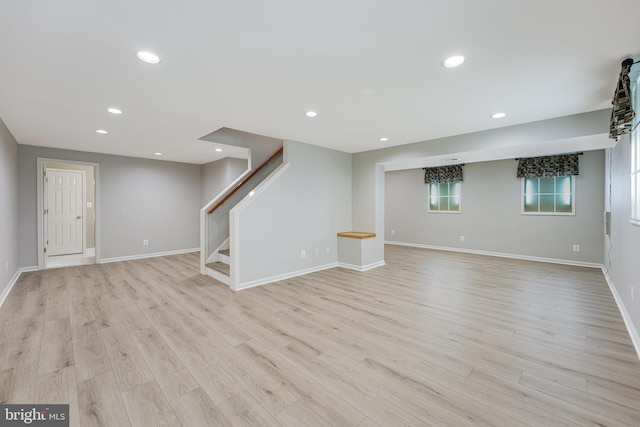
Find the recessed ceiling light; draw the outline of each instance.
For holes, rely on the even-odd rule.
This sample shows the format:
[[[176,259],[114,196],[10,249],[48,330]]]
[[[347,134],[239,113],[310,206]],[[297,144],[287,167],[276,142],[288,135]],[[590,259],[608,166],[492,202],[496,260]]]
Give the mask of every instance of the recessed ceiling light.
[[[492,115],[491,118],[496,119],[504,118],[506,115],[506,113],[500,112],[499,112]]]
[[[156,153],[152,153],[157,156],[161,156],[164,154],[160,152],[154,152]]]
[[[389,141],[389,138],[385,137],[382,137],[380,138],[379,139],[380,142],[385,142]]]
[[[95,131],[96,133],[103,134],[108,134],[108,131],[107,131],[103,129],[99,129]]]
[[[312,118],[316,117],[318,114],[317,112],[313,111],[307,111],[305,114],[307,117]]]
[[[144,51],[140,51],[136,54],[137,58],[144,62],[151,64],[157,64],[160,62],[160,58],[157,55],[150,52]]]
[[[220,148],[216,148],[215,151],[217,152],[221,152],[224,151]]]
[[[465,58],[464,56],[456,55],[458,56],[453,56],[446,59],[443,64],[445,68],[453,68],[457,67],[461,65],[465,62]]]
[[[115,115],[121,115],[123,113],[120,109],[112,107],[107,109],[108,112]]]

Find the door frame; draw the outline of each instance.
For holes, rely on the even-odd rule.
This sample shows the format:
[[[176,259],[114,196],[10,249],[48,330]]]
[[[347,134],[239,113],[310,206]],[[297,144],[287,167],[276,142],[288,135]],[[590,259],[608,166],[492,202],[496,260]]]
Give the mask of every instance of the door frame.
[[[100,213],[101,209],[100,190],[100,172],[98,163],[49,158],[37,157],[37,164],[36,173],[37,201],[36,206],[37,228],[38,252],[38,270],[45,269],[44,236],[45,227],[44,212],[44,181],[45,163],[57,163],[78,164],[94,167],[94,177],[95,183],[94,187],[95,195],[94,209],[95,215],[95,224],[94,228],[95,242],[95,263],[100,264],[100,244],[101,240],[100,225]],[[83,234],[83,239],[86,239],[86,229]],[[83,249],[86,249],[86,243],[83,242]],[[87,183],[85,181],[85,192]],[[85,211],[87,206],[84,206]]]

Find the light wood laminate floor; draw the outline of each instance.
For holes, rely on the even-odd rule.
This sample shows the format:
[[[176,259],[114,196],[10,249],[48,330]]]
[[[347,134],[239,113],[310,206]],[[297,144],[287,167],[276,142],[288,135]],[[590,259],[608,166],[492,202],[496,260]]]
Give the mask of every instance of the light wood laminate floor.
[[[615,303],[600,270],[392,246],[386,246],[386,266],[362,273],[338,268],[235,293],[222,284],[198,274],[198,253],[90,266],[64,268],[23,274],[0,310],[0,401],[12,403],[70,403],[72,426],[215,426],[220,425],[281,426],[471,426],[640,425],[640,365]]]

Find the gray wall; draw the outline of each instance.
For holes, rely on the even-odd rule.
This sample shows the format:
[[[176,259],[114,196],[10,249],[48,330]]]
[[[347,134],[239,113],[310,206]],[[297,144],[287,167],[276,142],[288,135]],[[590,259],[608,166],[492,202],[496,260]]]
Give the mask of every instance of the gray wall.
[[[359,231],[374,231],[379,234],[383,234],[384,230],[380,225],[384,220],[384,211],[380,209],[380,198],[384,196],[384,187],[376,186],[377,175],[376,164],[395,162],[408,159],[423,158],[450,153],[460,153],[476,151],[480,146],[484,149],[493,149],[515,145],[600,134],[607,132],[610,110],[602,110],[593,112],[535,122],[427,141],[353,154],[353,165],[352,189],[353,197],[353,229]]]
[[[99,199],[96,204],[100,217],[100,239],[98,243],[102,259],[116,258],[188,249],[199,248],[199,212],[202,194],[201,165],[196,165],[39,147],[20,145],[18,151],[19,177],[19,262],[21,266],[36,266],[37,261],[36,173],[38,157],[99,163]],[[148,246],[141,245],[144,238],[150,241]]]
[[[391,241],[472,250],[601,264],[603,255],[604,158],[604,150],[597,150],[580,155],[580,175],[576,177],[575,216],[545,216],[521,215],[521,180],[516,178],[517,161],[505,160],[466,164],[463,169],[464,181],[462,188],[462,208],[460,214],[427,213],[427,186],[424,182],[424,171],[420,169],[386,172],[385,199],[385,239]],[[581,252],[573,252],[572,247],[575,243],[581,246]],[[465,236],[465,241],[460,241],[460,236]]]
[[[18,147],[17,143],[0,118],[0,295],[3,294],[19,267],[18,256],[18,169]]]
[[[631,152],[629,135],[625,135],[610,152],[610,168],[611,191],[606,187],[607,193],[606,204],[611,206],[611,237],[606,239],[605,249],[604,264],[613,285],[617,291],[635,329],[636,339],[640,328],[640,277],[638,273],[640,260],[640,226],[633,225],[629,222],[631,209],[630,198],[630,164]],[[631,298],[631,290],[634,286],[634,299]],[[640,342],[636,342],[636,346],[640,346]],[[640,347],[636,347],[639,352]]]
[[[285,161],[290,165],[275,181],[262,192],[258,190],[246,207],[232,210],[232,215],[236,212],[240,232],[239,236],[232,235],[232,247],[237,244],[240,286],[260,280],[316,268],[337,262],[337,232],[351,230],[351,154],[344,153],[288,140],[285,144]],[[301,250],[306,250],[307,258],[301,259]]]
[[[232,182],[248,169],[248,159],[227,158],[202,165],[202,187],[203,189],[202,206],[206,205]]]

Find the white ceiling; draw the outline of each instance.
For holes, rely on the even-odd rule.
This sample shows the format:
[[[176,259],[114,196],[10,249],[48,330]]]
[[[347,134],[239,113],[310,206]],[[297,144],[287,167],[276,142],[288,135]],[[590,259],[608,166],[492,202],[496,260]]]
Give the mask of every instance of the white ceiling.
[[[310,2],[297,0],[182,0],[39,1],[3,0],[0,16],[0,116],[20,144],[153,158],[153,152],[164,152],[162,159],[201,164],[233,152],[214,153],[212,143],[198,139],[222,127],[283,139],[290,139],[349,152],[358,152],[579,113],[609,107],[622,58],[640,53],[640,26],[632,21],[640,16],[639,0],[363,0]],[[467,62],[458,69],[444,69],[441,61],[454,54],[466,55]],[[136,59],[138,49],[157,53],[163,61],[157,65],[145,64]],[[114,105],[125,112],[117,118],[104,111]],[[489,116],[501,110],[509,115],[498,121]],[[303,114],[309,109],[319,112],[313,120]],[[94,133],[100,127],[109,130],[108,136]],[[384,135],[390,142],[378,142]]]

